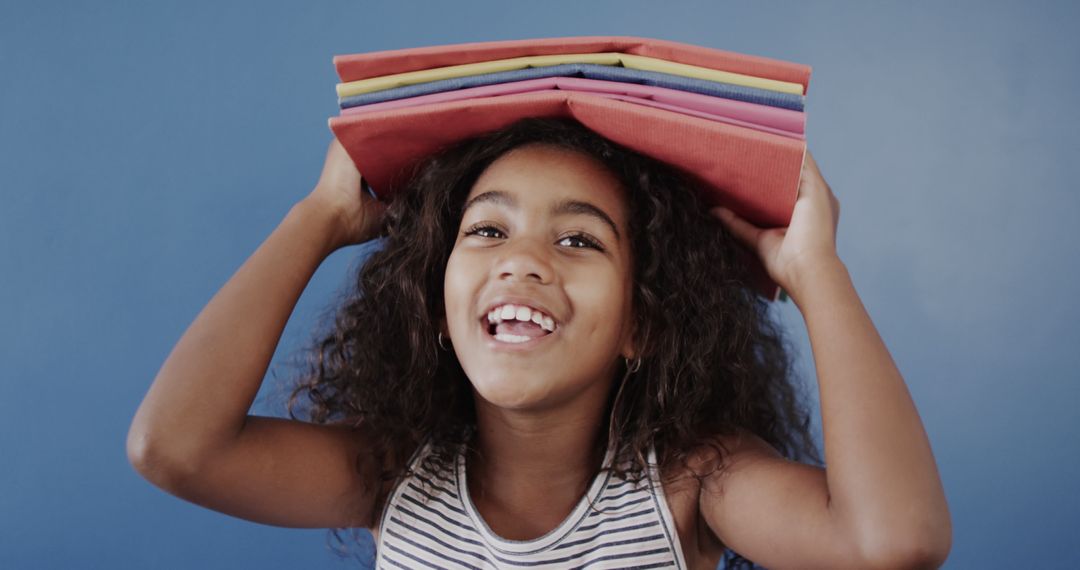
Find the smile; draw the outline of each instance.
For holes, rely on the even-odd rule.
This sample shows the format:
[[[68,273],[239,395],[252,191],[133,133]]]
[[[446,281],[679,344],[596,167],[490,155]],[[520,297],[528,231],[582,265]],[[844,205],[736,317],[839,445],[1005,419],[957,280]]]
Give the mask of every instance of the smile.
[[[508,303],[491,309],[481,323],[492,347],[523,349],[534,347],[539,344],[545,339],[553,335],[558,327],[552,317],[539,310],[519,304],[512,304]]]

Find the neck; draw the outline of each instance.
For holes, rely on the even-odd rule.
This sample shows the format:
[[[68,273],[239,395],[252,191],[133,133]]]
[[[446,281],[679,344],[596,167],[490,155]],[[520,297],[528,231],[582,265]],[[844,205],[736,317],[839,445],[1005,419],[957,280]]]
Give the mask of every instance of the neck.
[[[601,466],[604,450],[598,448],[601,438],[607,438],[607,420],[605,416],[606,390],[599,390],[603,398],[583,398],[559,409],[539,411],[506,410],[495,407],[477,397],[477,442],[467,458],[467,474],[471,494],[480,501],[509,506],[527,504],[545,498],[556,503],[575,503],[585,492]]]

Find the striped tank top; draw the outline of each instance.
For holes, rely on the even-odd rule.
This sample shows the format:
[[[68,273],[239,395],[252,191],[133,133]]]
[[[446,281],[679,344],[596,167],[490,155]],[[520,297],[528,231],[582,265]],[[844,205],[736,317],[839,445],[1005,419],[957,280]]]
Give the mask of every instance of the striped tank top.
[[[381,518],[376,549],[376,569],[404,569],[427,568],[475,570],[500,569],[611,569],[686,568],[677,532],[658,477],[655,448],[648,451],[649,477],[635,483],[603,471],[593,480],[586,494],[562,523],[542,537],[527,541],[507,540],[496,535],[481,518],[468,493],[464,453],[459,453],[452,474],[439,474],[424,468],[420,459],[430,446],[426,445],[409,461],[414,474],[400,481],[391,493]],[[609,449],[604,460],[604,468],[610,466],[614,450]]]

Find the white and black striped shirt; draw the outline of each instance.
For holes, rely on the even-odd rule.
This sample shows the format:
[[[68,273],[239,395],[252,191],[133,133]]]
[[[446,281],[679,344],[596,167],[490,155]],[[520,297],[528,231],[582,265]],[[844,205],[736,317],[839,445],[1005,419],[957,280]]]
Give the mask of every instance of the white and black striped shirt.
[[[686,568],[676,529],[657,475],[655,449],[649,449],[650,477],[637,483],[617,478],[608,471],[601,471],[572,512],[558,527],[537,539],[521,541],[503,539],[492,532],[476,510],[467,490],[464,454],[458,454],[455,471],[449,475],[434,473],[424,468],[421,459],[430,447],[426,444],[409,462],[415,474],[400,481],[389,497],[379,528],[376,568],[426,568],[464,570],[509,569],[611,569]],[[609,448],[603,466],[609,466],[613,453]]]

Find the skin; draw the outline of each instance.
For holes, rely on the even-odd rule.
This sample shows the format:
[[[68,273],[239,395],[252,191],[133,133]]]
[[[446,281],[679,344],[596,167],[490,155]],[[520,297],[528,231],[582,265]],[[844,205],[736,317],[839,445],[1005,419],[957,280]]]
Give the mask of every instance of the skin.
[[[445,274],[446,322],[454,350],[473,386],[476,399],[480,454],[467,459],[467,475],[477,507],[489,524],[514,539],[536,538],[556,526],[578,502],[601,460],[589,452],[603,424],[602,411],[621,357],[633,357],[631,322],[632,261],[627,232],[627,208],[619,184],[602,166],[581,155],[535,144],[513,150],[494,162],[479,178],[465,201],[502,190],[516,205],[481,199],[465,210]],[[546,306],[559,326],[541,348],[526,352],[502,352],[489,348],[491,338],[476,320],[498,295],[520,295]],[[586,201],[608,215],[618,232],[596,217],[578,213],[551,215],[551,207],[563,200]],[[578,233],[588,234],[604,251],[591,247]],[[479,223],[490,226],[478,234],[467,231]]]
[[[789,293],[806,322],[817,372],[827,470],[784,460],[765,443],[750,435],[736,442],[728,475],[707,480],[700,498],[700,513],[713,531],[732,547],[767,567],[821,567],[936,568],[944,562],[952,545],[951,518],[931,447],[905,382],[860,300],[849,275],[835,248],[840,205],[808,150],[791,222],[787,228],[759,229],[720,207],[712,211],[746,247],[757,253],[771,277]]]
[[[532,539],[556,526],[580,498],[600,461],[588,452],[603,421],[599,411],[620,357],[634,356],[629,306],[630,253],[612,242],[605,225],[582,216],[554,218],[545,214],[555,197],[583,196],[608,213],[624,236],[626,215],[620,194],[600,166],[574,155],[543,148],[526,148],[491,165],[469,196],[497,186],[518,198],[519,210],[492,206],[468,214],[500,223],[504,232],[457,238],[446,276],[446,320],[442,325],[475,388],[482,453],[467,460],[470,494],[490,528],[505,538]],[[702,484],[665,486],[684,552],[692,568],[715,568],[721,542],[767,568],[932,568],[942,565],[951,547],[951,518],[928,439],[904,381],[863,306],[835,246],[840,205],[808,151],[789,227],[763,230],[718,210],[713,212],[763,262],[771,277],[787,291],[805,319],[817,372],[827,470],[787,460],[752,433],[720,441],[731,451],[722,475],[708,476]],[[375,473],[354,473],[352,459],[365,448],[364,436],[343,427],[247,415],[294,305],[320,263],[340,247],[365,241],[377,234],[385,206],[360,191],[360,173],[339,143],[332,140],[319,181],[201,311],[170,353],[134,417],[127,441],[128,458],[139,473],[168,492],[211,509],[264,524],[306,528],[375,527],[378,522],[362,518],[373,502]],[[496,355],[484,349],[477,332],[479,313],[502,287],[539,294],[564,325],[564,338],[531,355]],[[569,230],[585,231],[606,245],[608,254],[572,249],[579,242],[563,239]],[[694,457],[698,468],[716,461],[705,447]]]

